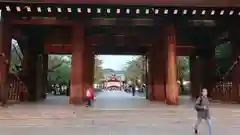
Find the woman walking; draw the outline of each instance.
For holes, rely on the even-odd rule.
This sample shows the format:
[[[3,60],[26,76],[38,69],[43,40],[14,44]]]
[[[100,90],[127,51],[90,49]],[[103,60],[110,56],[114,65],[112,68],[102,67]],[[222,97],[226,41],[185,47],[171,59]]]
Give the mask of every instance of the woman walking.
[[[205,120],[208,126],[208,134],[211,135],[212,135],[212,125],[210,117],[209,108],[209,103],[208,96],[207,98],[208,93],[207,89],[204,88],[201,93],[200,97],[197,100],[195,106],[195,108],[197,112],[197,119],[196,123],[194,127],[194,130],[195,134],[198,134],[198,128],[200,124],[203,119]]]
[[[94,95],[93,88],[88,88],[86,92],[87,102],[87,107],[92,106],[93,101],[94,99]]]

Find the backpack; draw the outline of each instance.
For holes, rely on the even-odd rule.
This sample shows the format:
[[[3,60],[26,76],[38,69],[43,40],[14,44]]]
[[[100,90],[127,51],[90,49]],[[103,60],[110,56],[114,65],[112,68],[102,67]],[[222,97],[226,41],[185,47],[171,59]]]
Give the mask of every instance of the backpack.
[[[196,106],[201,106],[202,104],[202,97],[200,97],[200,102],[199,103],[195,105],[195,110],[197,111],[201,111],[202,109]]]

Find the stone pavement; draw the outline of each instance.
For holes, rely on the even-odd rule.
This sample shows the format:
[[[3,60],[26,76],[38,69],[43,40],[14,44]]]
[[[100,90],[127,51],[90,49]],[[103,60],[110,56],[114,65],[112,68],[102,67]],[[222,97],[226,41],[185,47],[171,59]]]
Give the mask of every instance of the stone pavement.
[[[192,130],[192,125],[195,121],[195,112],[192,108],[192,103],[184,101],[185,104],[177,106],[168,106],[161,103],[147,101],[143,98],[137,96],[133,98],[131,95],[124,92],[103,92],[98,95],[94,107],[90,108],[87,108],[83,106],[75,106],[66,104],[68,100],[66,97],[58,96],[51,96],[47,101],[36,103],[29,103],[10,106],[7,108],[0,108],[0,135],[51,135],[55,134],[62,135],[101,135],[154,135],[158,134],[163,135],[193,135]],[[240,105],[227,105],[213,104],[211,112],[212,114],[213,127],[214,135],[238,135],[240,130]],[[206,135],[206,127],[204,123],[200,126],[200,135]]]

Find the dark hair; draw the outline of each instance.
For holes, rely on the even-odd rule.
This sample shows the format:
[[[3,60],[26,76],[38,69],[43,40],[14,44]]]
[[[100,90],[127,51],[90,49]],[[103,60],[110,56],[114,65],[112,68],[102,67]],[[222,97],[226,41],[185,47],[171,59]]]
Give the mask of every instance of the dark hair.
[[[205,90],[207,91],[207,88],[203,88],[201,91],[202,93],[204,89]]]
[[[203,88],[200,93],[200,96],[204,96],[202,94],[204,89],[205,90],[207,91],[207,88]]]

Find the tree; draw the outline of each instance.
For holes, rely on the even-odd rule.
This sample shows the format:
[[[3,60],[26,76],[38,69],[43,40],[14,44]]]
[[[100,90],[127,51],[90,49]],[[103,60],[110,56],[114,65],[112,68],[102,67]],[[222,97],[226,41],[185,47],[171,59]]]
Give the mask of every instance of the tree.
[[[48,64],[48,81],[51,83],[49,84],[54,83],[63,83],[67,84],[68,83],[70,78],[69,77],[69,73],[71,65],[71,56],[61,55],[49,55]]]
[[[104,78],[103,73],[102,64],[102,60],[100,60],[96,55],[94,65],[94,83],[100,83],[103,78]]]
[[[127,66],[125,67],[124,72],[125,76],[128,81],[135,82],[140,79],[140,80],[145,81],[144,79],[146,78],[142,77],[145,75],[145,70],[146,72],[145,66],[146,68],[145,63],[146,65],[145,57],[143,56],[139,56],[135,58],[134,58],[130,61],[127,62]]]
[[[145,74],[146,70],[146,58],[145,60],[144,56],[140,56],[136,58],[135,58],[127,63],[127,67],[126,65],[124,72],[125,70],[125,75],[127,79],[133,82],[137,81],[137,79],[143,79],[143,81],[145,81],[143,76],[143,78],[140,78]],[[183,84],[183,80],[189,80],[190,71],[189,62],[189,58],[185,56],[178,56],[177,59],[177,66],[178,76],[178,80],[180,80],[180,83]]]
[[[69,73],[71,66],[71,55],[49,55],[48,62],[48,81],[50,81],[50,85],[52,83],[68,83],[69,79]],[[11,57],[11,61],[10,66],[12,72],[18,72],[18,70],[16,67],[21,65],[22,64],[23,56],[19,46],[18,47],[17,41],[13,40],[12,42]],[[103,78],[102,61],[97,57],[95,57],[94,72],[94,81],[95,83],[99,83]],[[14,71],[12,71],[13,68]]]
[[[180,83],[179,86],[180,84],[180,89],[183,93],[184,89],[184,80],[189,80],[190,71],[189,58],[188,56],[177,56],[177,75],[178,75],[177,77]]]
[[[61,55],[51,55],[49,56],[48,69],[48,78],[50,82],[55,83],[68,83],[68,82],[70,78],[69,74],[70,76],[71,60],[71,56]],[[99,83],[103,77],[102,65],[102,61],[97,57],[95,57],[94,72],[94,81],[95,83]]]
[[[222,78],[222,77],[226,76],[225,75],[233,64],[232,59],[232,45],[230,41],[225,41],[223,40],[220,44],[216,46],[215,51],[215,59],[216,65],[217,75]]]
[[[23,55],[17,41],[13,39],[12,38],[11,45],[11,50],[10,54],[11,52],[10,56],[11,54],[10,59],[11,57],[10,64],[10,72],[16,73],[19,72],[19,68],[18,68],[22,63],[23,59]]]
[[[62,65],[63,63],[67,63],[70,64],[71,58],[71,56],[57,55],[50,55],[48,61],[48,72],[54,72],[55,70],[56,69]]]
[[[12,39],[11,48],[11,57],[10,70],[11,68],[10,72],[19,72],[19,71],[18,67],[22,65],[23,60],[23,56],[24,57],[22,52],[19,46],[17,41],[14,39]],[[62,64],[67,62],[69,63],[71,59],[71,56],[54,55],[52,55],[49,57],[48,66],[48,72],[54,72],[56,68],[60,67]],[[68,59],[70,60],[66,60],[66,58]]]
[[[69,81],[69,76],[70,78],[69,74],[70,76],[70,65],[68,63],[64,62],[61,66],[57,68],[55,72],[58,74],[59,74],[59,75],[57,79],[59,80],[57,81],[63,84],[67,84]]]
[[[188,56],[177,56],[177,68],[178,78],[177,76],[178,80],[182,81],[180,80],[189,80],[190,71],[189,58]]]

